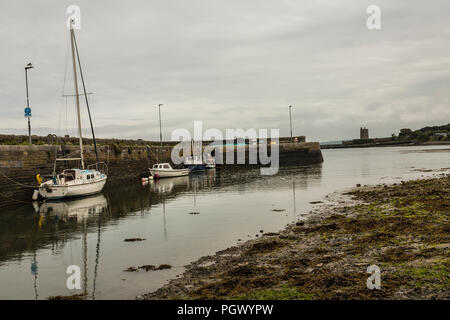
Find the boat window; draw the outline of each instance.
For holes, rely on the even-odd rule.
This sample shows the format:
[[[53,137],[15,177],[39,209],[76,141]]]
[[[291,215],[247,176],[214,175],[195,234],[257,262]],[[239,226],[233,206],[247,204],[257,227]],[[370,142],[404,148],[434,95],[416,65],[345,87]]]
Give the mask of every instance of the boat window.
[[[66,182],[70,181],[75,180],[75,171],[71,170],[66,170],[62,173],[64,173],[65,180]]]
[[[169,165],[165,164],[167,165],[164,165],[164,168],[169,169],[170,168]]]
[[[90,175],[87,175],[87,176],[88,181],[91,177]]]
[[[91,174],[91,179],[94,179],[94,174]]]

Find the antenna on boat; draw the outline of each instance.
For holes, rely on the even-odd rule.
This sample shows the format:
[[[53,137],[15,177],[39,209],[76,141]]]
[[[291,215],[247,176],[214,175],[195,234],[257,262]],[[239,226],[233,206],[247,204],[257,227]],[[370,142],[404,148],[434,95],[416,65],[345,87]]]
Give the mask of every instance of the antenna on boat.
[[[79,135],[80,154],[81,164],[81,168],[84,169],[84,162],[83,143],[82,139],[81,120],[80,111],[79,100],[78,89],[77,74],[77,70],[75,58],[75,37],[73,27],[74,20],[71,20],[70,28],[71,42],[72,60],[73,64],[74,80],[75,89],[75,93],[77,112],[78,127]]]

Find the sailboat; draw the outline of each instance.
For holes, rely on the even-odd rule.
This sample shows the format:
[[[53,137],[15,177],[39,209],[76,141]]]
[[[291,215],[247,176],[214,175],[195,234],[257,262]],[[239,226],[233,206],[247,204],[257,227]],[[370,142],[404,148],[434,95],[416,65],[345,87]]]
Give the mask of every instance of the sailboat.
[[[92,123],[84,80],[73,27],[73,20],[70,27],[71,48],[74,78],[75,97],[76,103],[77,117],[79,140],[80,158],[56,158],[53,173],[49,180],[43,181],[39,174],[37,178],[39,184],[38,195],[45,199],[58,199],[91,195],[100,192],[103,188],[107,179],[107,164],[99,162],[97,148],[94,131]],[[85,167],[80,112],[80,105],[78,89],[77,67],[76,58],[77,58],[88,112],[94,144],[96,159],[96,163]],[[67,164],[70,161],[79,161],[81,166],[78,168],[65,169],[60,174],[56,174],[56,161],[65,161]],[[32,198],[36,198],[36,191]]]
[[[206,167],[205,163],[201,155],[197,155],[193,154],[198,152],[194,152],[194,142],[195,141],[191,140],[191,153],[192,155],[185,158],[183,162],[183,166],[188,169],[189,169],[190,172],[195,172],[204,171]],[[201,153],[201,149],[200,151],[199,153]]]

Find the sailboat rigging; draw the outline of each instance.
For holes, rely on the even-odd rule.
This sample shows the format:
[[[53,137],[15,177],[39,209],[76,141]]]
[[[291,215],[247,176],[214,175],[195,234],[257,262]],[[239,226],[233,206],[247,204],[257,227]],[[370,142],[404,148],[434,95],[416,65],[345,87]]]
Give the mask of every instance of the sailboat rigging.
[[[95,194],[102,190],[107,180],[107,164],[99,162],[97,147],[90,109],[81,64],[72,21],[70,29],[70,34],[74,82],[74,93],[76,104],[79,141],[79,146],[80,158],[56,158],[54,168],[56,168],[56,161],[80,161],[80,168],[65,169],[61,174],[57,175],[55,170],[49,180],[43,182],[39,175],[37,178],[40,185],[38,191],[39,195],[45,199],[57,199]],[[93,140],[96,159],[96,163],[85,168],[85,160],[81,124],[80,102],[78,88],[77,61],[80,75],[87,107]]]

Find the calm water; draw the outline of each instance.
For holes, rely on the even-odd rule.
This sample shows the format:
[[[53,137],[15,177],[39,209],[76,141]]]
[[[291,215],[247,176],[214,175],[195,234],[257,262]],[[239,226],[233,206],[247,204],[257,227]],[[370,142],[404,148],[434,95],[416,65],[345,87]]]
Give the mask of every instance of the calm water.
[[[52,295],[68,295],[85,291],[91,299],[130,299],[137,295],[155,290],[168,280],[183,272],[183,266],[200,257],[254,237],[262,230],[266,232],[277,231],[293,220],[306,217],[312,206],[309,202],[320,200],[328,193],[361,184],[398,181],[430,174],[415,171],[420,168],[437,169],[450,167],[450,147],[409,147],[323,150],[324,164],[282,168],[277,176],[259,176],[259,170],[241,169],[237,171],[225,170],[211,171],[194,176],[162,180],[143,186],[138,182],[106,190],[100,195],[71,201],[50,203],[37,207],[30,204],[0,210],[0,299],[44,299]],[[70,265],[78,265],[82,271],[82,289],[71,291],[66,288],[66,268]],[[127,267],[146,265],[170,264],[174,269],[161,271],[123,272]],[[124,238],[146,238],[141,242],[124,242]],[[272,209],[285,209],[277,213]]]

